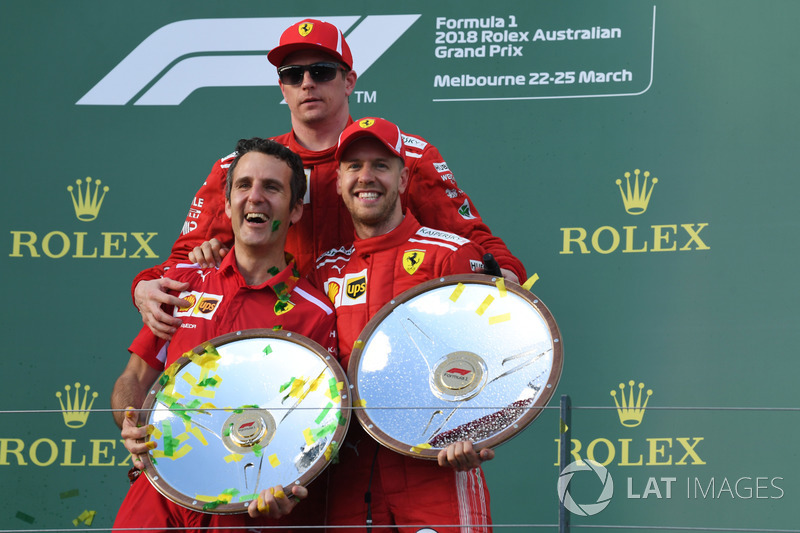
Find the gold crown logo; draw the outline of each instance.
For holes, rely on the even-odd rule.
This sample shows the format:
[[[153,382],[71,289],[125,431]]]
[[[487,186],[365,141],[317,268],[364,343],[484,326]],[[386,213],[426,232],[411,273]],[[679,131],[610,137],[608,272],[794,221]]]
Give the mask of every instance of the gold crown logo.
[[[643,404],[642,401],[642,391],[644,387],[643,383],[638,383],[638,396],[634,401],[634,380],[630,380],[629,383],[630,388],[628,398],[625,397],[625,383],[618,384],[621,391],[620,397],[621,403],[617,399],[617,390],[611,390],[610,393],[614,399],[621,424],[626,427],[636,427],[641,423],[649,398],[654,393],[649,388]]]
[[[658,178],[653,177],[648,191],[647,182],[650,175],[649,170],[643,173],[643,181],[640,189],[640,170],[638,169],[634,170],[635,175],[633,189],[631,191],[630,172],[625,172],[624,176],[626,180],[626,191],[621,187],[622,179],[616,179],[616,184],[618,185],[626,212],[632,215],[639,215],[646,211],[654,185],[658,182]]]
[[[65,385],[66,394],[63,395],[66,397],[66,405],[62,398],[62,392],[56,392],[56,396],[59,400],[64,420],[66,426],[72,428],[78,428],[82,427],[86,424],[92,406],[94,401],[98,396],[98,392],[93,392],[87,408],[87,400],[89,400],[89,394],[90,386],[85,384],[83,396],[81,399],[80,383],[75,383],[74,387],[75,391],[73,396],[70,395],[71,385]]]
[[[72,185],[68,186],[67,188],[71,195],[76,216],[80,221],[91,221],[95,219],[99,213],[105,195],[109,189],[108,185],[103,187],[102,195],[98,198],[101,180],[96,180],[93,195],[91,189],[92,177],[86,177],[86,187],[85,192],[82,188],[82,179],[76,179],[77,189],[77,199]]]

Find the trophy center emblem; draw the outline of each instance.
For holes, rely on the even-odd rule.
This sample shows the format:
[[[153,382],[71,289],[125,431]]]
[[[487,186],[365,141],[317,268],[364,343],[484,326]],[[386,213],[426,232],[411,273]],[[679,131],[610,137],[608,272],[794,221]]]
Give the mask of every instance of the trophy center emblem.
[[[474,353],[463,351],[457,351],[448,355],[437,363],[433,370],[430,382],[434,393],[438,396],[447,399],[462,399],[466,396],[470,396],[473,391],[477,392],[484,382],[486,373],[485,364],[481,358]]]
[[[248,452],[256,445],[263,447],[267,445],[274,435],[276,426],[274,419],[269,412],[260,410],[246,410],[240,413],[235,413],[227,419],[223,428],[222,439],[226,447],[234,453]]]

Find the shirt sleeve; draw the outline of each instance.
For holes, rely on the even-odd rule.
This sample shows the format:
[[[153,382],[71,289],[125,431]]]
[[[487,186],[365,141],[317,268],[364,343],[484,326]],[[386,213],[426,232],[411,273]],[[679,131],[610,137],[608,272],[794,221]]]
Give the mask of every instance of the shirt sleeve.
[[[406,163],[410,171],[409,185],[403,197],[404,202],[422,225],[454,233],[470,240],[479,245],[487,252],[492,253],[500,266],[514,272],[522,282],[527,278],[523,264],[508,249],[502,239],[493,235],[488,227],[482,220],[478,212],[468,195],[458,187],[454,175],[436,147],[424,141],[420,141],[421,149],[412,149],[406,146]]]
[[[177,264],[188,262],[188,255],[195,247],[215,237],[230,248],[233,243],[233,235],[230,220],[225,213],[225,190],[227,174],[227,169],[232,159],[232,155],[215,162],[209,175],[192,200],[190,207],[179,236],[173,245],[169,256],[162,264],[151,267],[142,271],[134,278],[131,288],[131,295],[135,306],[134,290],[140,281],[156,279],[163,277],[165,271]]]
[[[137,355],[147,363],[151,367],[160,372],[164,370],[166,358],[166,351],[169,344],[168,342],[153,335],[148,326],[143,326],[139,333],[128,348],[129,352]]]

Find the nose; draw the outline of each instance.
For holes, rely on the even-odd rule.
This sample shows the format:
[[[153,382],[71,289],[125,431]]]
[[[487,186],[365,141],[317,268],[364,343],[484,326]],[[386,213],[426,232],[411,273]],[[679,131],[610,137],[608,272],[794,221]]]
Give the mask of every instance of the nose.
[[[360,169],[358,173],[357,180],[360,183],[373,183],[375,180],[372,165],[368,164],[364,164]]]
[[[305,70],[303,73],[303,80],[301,86],[304,87],[310,87],[315,85],[315,83],[311,76],[311,74],[309,70]]]

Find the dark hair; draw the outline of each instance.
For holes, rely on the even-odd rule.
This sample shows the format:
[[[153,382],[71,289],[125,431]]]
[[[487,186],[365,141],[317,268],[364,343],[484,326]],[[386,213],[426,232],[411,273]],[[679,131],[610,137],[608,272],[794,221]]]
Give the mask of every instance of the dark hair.
[[[226,184],[226,199],[230,200],[230,195],[234,171],[239,161],[244,154],[254,151],[275,157],[287,164],[292,172],[290,183],[291,197],[291,205],[293,206],[305,196],[307,184],[302,160],[297,154],[288,148],[270,139],[254,137],[250,139],[240,139],[237,144],[236,151],[236,156],[228,169]]]

